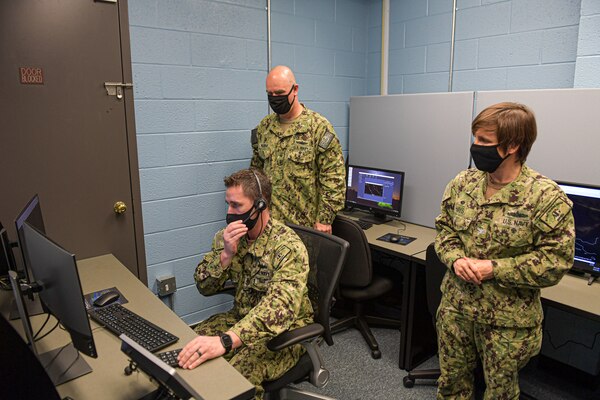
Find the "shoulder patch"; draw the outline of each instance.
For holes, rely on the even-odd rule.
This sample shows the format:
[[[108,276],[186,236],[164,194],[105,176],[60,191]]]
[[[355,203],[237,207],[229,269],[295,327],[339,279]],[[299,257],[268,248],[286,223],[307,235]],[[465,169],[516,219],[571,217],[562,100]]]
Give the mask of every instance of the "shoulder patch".
[[[328,131],[326,131],[318,145],[322,150],[326,150],[328,148],[334,137],[334,134]]]
[[[291,251],[291,249],[285,245],[282,245],[277,251],[275,255],[275,263],[277,266],[288,256]]]
[[[563,219],[567,215],[571,212],[572,207],[568,200],[561,197],[557,197],[546,209],[539,218],[540,222],[542,222],[545,227],[541,227],[543,231],[548,231],[554,229]],[[545,229],[543,228],[548,227]]]
[[[257,128],[251,130],[251,143],[253,146],[257,144],[258,142],[257,134],[258,130]]]

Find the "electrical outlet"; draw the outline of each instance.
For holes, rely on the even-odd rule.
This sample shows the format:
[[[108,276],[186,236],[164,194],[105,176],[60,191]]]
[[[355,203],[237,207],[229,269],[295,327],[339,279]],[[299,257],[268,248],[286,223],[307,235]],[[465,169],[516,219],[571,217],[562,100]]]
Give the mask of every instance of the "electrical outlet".
[[[176,291],[176,281],[174,276],[166,276],[162,277],[157,277],[157,285],[158,295],[161,297],[169,295]]]

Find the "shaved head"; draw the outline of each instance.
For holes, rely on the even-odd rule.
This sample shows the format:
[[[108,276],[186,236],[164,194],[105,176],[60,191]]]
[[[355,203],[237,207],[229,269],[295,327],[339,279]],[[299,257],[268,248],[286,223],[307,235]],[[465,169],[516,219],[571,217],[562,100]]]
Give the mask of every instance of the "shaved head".
[[[283,65],[279,65],[271,69],[267,77],[267,87],[269,86],[269,82],[272,81],[274,84],[287,86],[288,88],[292,85],[296,83],[295,77],[292,71],[289,67]]]

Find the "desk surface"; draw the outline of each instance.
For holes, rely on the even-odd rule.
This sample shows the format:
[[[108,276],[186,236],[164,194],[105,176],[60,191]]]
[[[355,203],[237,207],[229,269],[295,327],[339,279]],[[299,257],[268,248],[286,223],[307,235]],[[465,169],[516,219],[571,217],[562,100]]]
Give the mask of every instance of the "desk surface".
[[[379,225],[375,224],[368,229],[364,230],[365,234],[370,245],[375,248],[382,250],[388,253],[395,253],[408,258],[413,258],[424,261],[425,257],[424,255],[428,245],[435,240],[436,233],[436,229],[397,220],[393,220]],[[406,236],[414,237],[417,239],[406,245],[382,241],[376,239],[388,233],[398,234]],[[353,212],[343,213],[343,215],[353,219],[357,219],[365,214],[354,210]]]
[[[542,298],[579,310],[592,314],[596,316],[600,316],[600,282],[595,282],[591,285],[587,285],[587,278],[567,274],[562,279],[558,285],[542,289],[541,294]]]
[[[94,371],[57,387],[61,397],[69,396],[75,399],[95,399],[99,398],[122,399],[137,399],[157,388],[144,373],[137,373],[127,376],[123,372],[128,363],[128,358],[120,349],[121,342],[119,338],[90,319],[98,355],[98,359],[82,355]],[[165,328],[180,338],[178,342],[165,349],[180,348],[195,336],[194,331],[190,328],[112,255],[105,255],[84,260],[78,262],[78,269],[84,294],[115,286],[119,289],[128,300],[127,307],[157,325]],[[254,387],[225,360],[220,357],[207,362],[192,371],[179,369],[177,371],[205,400],[214,399],[251,399]],[[59,328],[50,335],[37,343],[38,351],[43,352],[68,343],[70,339],[67,333]],[[36,316],[31,319],[35,330],[45,317]],[[16,328],[21,328],[20,322],[14,320]]]

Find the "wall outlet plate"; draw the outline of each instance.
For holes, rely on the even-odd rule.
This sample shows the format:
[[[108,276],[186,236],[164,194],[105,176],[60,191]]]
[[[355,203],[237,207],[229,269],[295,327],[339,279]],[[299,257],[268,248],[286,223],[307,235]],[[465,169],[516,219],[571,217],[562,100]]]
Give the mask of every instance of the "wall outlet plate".
[[[157,277],[157,287],[158,295],[161,297],[169,295],[176,291],[176,281],[174,276],[166,276],[162,277]]]

